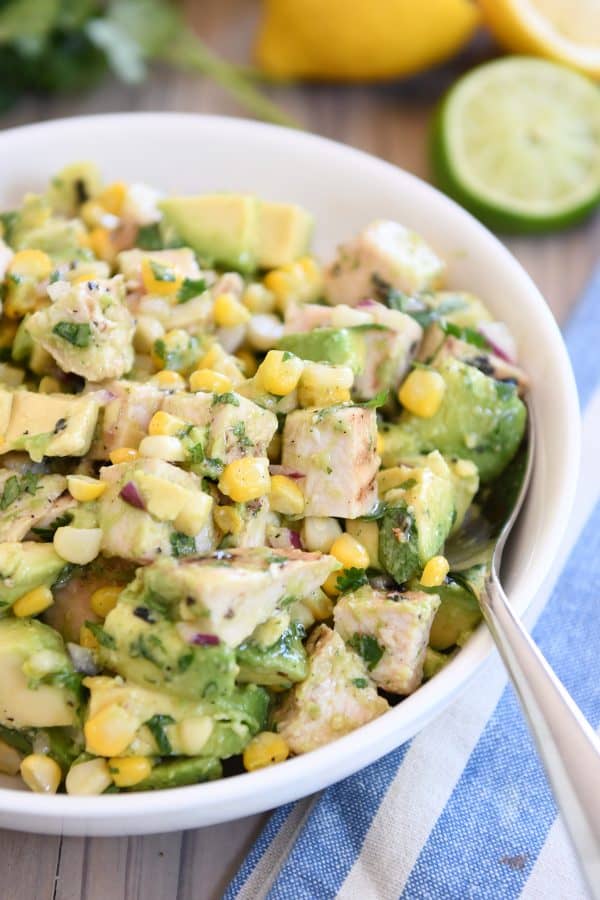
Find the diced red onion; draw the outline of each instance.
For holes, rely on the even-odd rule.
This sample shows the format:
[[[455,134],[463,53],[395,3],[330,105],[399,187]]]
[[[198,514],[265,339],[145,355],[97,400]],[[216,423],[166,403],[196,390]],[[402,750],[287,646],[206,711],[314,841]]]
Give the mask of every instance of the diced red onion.
[[[198,646],[215,646],[219,644],[220,640],[218,636],[213,634],[201,633],[196,633],[192,639],[191,643]]]
[[[302,545],[301,544],[300,536],[299,532],[295,531],[290,531],[290,542],[291,546],[295,549],[301,549]]]
[[[284,527],[282,527],[270,535],[268,543],[271,548],[287,550],[291,548],[296,549],[301,549],[300,536],[298,532]]]
[[[484,322],[479,324],[477,329],[482,336],[486,339],[494,353],[505,361],[513,364],[517,362],[517,350],[515,341],[507,326],[502,322]]]
[[[140,509],[145,509],[145,505],[143,499],[136,486],[133,482],[127,482],[120,492],[120,496],[125,502],[134,507]]]
[[[372,306],[378,305],[376,300],[370,299],[363,299],[357,304],[357,308],[374,307]]]
[[[74,643],[69,642],[66,646],[75,670],[79,673],[87,675],[96,675],[100,670],[95,661],[92,652],[88,649]]]
[[[297,471],[281,465],[273,464],[269,466],[269,470],[271,475],[282,475],[294,479],[300,479],[306,476],[302,473]]]

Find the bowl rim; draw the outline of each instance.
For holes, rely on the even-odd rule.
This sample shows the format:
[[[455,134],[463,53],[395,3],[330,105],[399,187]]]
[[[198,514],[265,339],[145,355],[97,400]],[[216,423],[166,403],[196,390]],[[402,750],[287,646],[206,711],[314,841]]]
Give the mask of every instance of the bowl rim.
[[[0,810],[4,827],[47,833],[115,835],[153,833],[183,827],[160,819],[175,808],[187,827],[213,824],[263,811],[320,790],[376,760],[413,736],[442,711],[476,676],[494,649],[491,637],[481,626],[441,677],[425,684],[389,712],[330,744],[279,765],[201,784],[136,794],[78,797],[66,795],[47,796],[0,786]],[[240,137],[251,132],[276,139],[283,153],[288,145],[296,144],[346,157],[360,168],[376,167],[394,178],[412,184],[434,203],[450,206],[457,223],[466,222],[484,232],[491,251],[510,268],[545,325],[560,382],[562,408],[569,421],[579,421],[579,407],[573,371],[557,323],[533,280],[501,241],[459,205],[419,177],[373,155],[325,137],[242,118],[177,112],[123,112],[61,118],[9,128],[0,133],[0,147],[11,138],[30,134],[33,141],[43,137],[44,132],[101,126],[136,129],[137,125],[170,126],[212,129]],[[543,551],[550,560],[557,556],[573,504],[579,460],[580,434],[578,428],[567,428],[563,453],[574,477],[561,480],[553,508],[553,521],[548,527]],[[514,606],[522,614],[540,590],[548,572],[539,572],[529,599]],[[397,737],[401,717],[411,719],[410,736]],[[12,813],[19,817],[15,823],[3,817]]]

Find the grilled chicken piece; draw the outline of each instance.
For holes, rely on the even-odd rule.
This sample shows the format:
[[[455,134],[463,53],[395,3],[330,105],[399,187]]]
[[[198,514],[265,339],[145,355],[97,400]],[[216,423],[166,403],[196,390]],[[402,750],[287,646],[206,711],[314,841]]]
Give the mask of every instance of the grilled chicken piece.
[[[165,394],[151,383],[142,383],[116,380],[109,382],[101,387],[97,385],[89,385],[88,389],[93,392],[102,390],[106,401],[104,405],[99,432],[91,448],[90,455],[92,459],[108,459],[111,452],[120,447],[138,448],[140,442],[146,434],[150,420],[156,411],[160,409]]]
[[[266,455],[267,448],[277,429],[277,419],[275,415],[237,393],[214,394],[201,392],[194,394],[180,392],[165,397],[162,408],[167,412],[179,417],[189,424],[207,427],[207,436],[204,448],[206,457],[220,460],[226,464],[236,459],[246,456],[260,457]]]
[[[134,361],[133,340],[135,328],[134,321],[123,302],[124,292],[122,278],[118,276],[112,279],[91,280],[80,284],[72,284],[62,281],[49,286],[48,292],[53,301],[51,305],[33,314],[27,324],[27,329],[33,340],[49,353],[64,372],[71,372],[93,381],[101,381],[110,378],[119,378],[131,369]]]
[[[332,572],[340,567],[332,556],[316,553],[307,553],[297,550],[272,550],[268,548],[222,550],[200,559],[160,559],[139,573],[145,590],[155,591],[177,608],[179,617],[192,628],[203,634],[215,635],[231,646],[237,646],[260,624],[270,618],[277,609],[285,608],[295,601],[314,593]]]
[[[305,516],[332,516],[352,519],[370,513],[377,501],[376,474],[381,462],[376,450],[377,432],[375,410],[350,406],[296,410],[288,415],[283,432],[282,466],[303,475],[297,482],[305,496]]]
[[[330,304],[342,303],[353,306],[387,288],[392,288],[408,293],[434,289],[439,286],[444,274],[445,267],[442,261],[418,234],[393,221],[379,220],[371,224],[353,240],[339,247],[337,258],[325,270],[325,295]]]
[[[293,753],[300,754],[320,747],[348,733],[381,715],[389,708],[386,700],[378,695],[364,663],[359,655],[345,645],[340,636],[325,625],[315,628],[306,646],[309,656],[309,671],[306,680],[295,686],[287,695],[282,705],[274,715],[278,733],[284,738]]]
[[[342,595],[334,610],[335,629],[346,642],[355,647],[365,647],[370,660],[370,675],[378,686],[392,693],[405,695],[414,691],[422,681],[423,664],[432,622],[440,603],[438,595],[417,591],[403,593],[378,591],[366,586],[354,592]]]
[[[21,478],[9,469],[0,469],[0,542],[21,541],[31,529],[39,525],[53,508],[56,501],[65,490],[67,485],[66,478],[61,475],[42,475],[35,481]],[[24,486],[29,482],[29,487]]]

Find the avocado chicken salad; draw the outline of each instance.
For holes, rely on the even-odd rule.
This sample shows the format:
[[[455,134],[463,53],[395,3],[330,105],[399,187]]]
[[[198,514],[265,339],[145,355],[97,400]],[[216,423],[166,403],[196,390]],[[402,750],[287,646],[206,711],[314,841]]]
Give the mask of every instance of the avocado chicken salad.
[[[166,197],[145,184],[103,183],[96,165],[76,162],[59,173],[42,194],[27,194],[19,208],[2,213],[0,249],[0,771],[20,777],[35,792],[91,795],[162,788],[195,783],[265,766],[322,746],[382,714],[450,661],[480,620],[477,596],[486,574],[483,562],[456,573],[445,558],[448,544],[516,455],[525,430],[527,377],[517,365],[514,340],[472,293],[444,289],[445,264],[419,236],[393,221],[375,221],[344,245],[324,268],[308,253],[313,219],[302,207],[235,194]]]

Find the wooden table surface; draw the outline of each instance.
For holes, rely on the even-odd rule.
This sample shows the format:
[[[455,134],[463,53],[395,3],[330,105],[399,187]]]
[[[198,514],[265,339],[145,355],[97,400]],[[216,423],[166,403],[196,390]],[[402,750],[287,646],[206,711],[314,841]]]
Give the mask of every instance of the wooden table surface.
[[[189,832],[143,837],[104,839],[31,836],[9,831],[0,831],[0,900],[209,900],[219,898],[267,818],[260,815],[235,822]],[[346,87],[320,86],[280,88],[271,92],[277,101],[304,124],[307,129],[361,148],[427,178],[426,141],[429,115],[441,92],[461,70],[486,56],[491,50],[484,40],[453,63],[434,73],[404,83],[377,87]],[[28,101],[0,119],[0,128],[61,116],[118,111],[170,110],[238,115],[244,113],[219,89],[205,81],[162,70],[154,73],[142,87],[129,87],[109,81],[91,94],[52,101]],[[568,233],[542,238],[512,238],[505,241],[540,287],[558,320],[564,321],[600,254],[600,215]],[[189,0],[187,10],[206,40],[233,60],[246,61],[258,13],[258,0],[205,0],[201,5]]]

